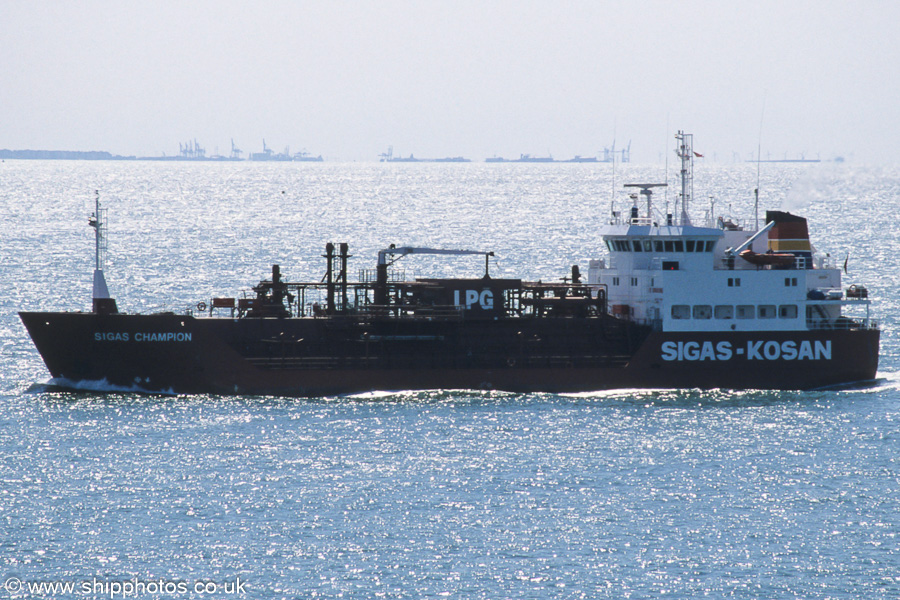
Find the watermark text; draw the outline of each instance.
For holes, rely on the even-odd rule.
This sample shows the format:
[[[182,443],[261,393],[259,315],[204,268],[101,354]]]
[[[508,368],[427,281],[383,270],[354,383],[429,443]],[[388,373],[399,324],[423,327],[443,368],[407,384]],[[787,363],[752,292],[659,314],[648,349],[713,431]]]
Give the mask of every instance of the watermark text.
[[[88,597],[113,599],[153,596],[169,597],[179,595],[236,596],[246,594],[248,590],[247,581],[239,576],[232,579],[218,581],[213,579],[183,580],[151,579],[106,579],[94,577],[90,579],[68,580],[30,580],[12,576],[5,579],[0,590],[12,597],[50,597],[78,595]]]

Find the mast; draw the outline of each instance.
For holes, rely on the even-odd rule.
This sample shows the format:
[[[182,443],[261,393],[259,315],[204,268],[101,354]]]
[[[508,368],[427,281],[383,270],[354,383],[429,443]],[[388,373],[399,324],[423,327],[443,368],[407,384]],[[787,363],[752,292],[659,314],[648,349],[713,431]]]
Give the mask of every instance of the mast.
[[[694,153],[692,147],[692,134],[686,134],[680,129],[675,136],[679,143],[676,152],[681,160],[681,203],[682,207],[681,220],[681,225],[690,225],[689,208],[693,190],[693,175],[692,170]]]
[[[118,312],[115,300],[110,296],[103,272],[103,266],[107,247],[105,229],[107,225],[106,210],[101,207],[99,191],[95,191],[95,212],[89,217],[89,224],[95,231],[95,267],[93,275],[92,309],[95,314],[110,314]]]

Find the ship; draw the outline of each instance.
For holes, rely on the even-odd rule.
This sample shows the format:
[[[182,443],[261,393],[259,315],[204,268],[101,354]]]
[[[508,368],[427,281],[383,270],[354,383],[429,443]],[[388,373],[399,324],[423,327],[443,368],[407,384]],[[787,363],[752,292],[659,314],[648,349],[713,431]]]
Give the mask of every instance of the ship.
[[[538,156],[534,156],[529,154],[521,154],[519,158],[511,160],[510,162],[533,163],[551,163],[556,162],[553,157],[549,155],[545,157]]]
[[[653,206],[653,191],[667,183],[628,183],[631,205],[624,211],[612,210],[600,236],[609,256],[589,261],[586,275],[576,264],[560,278],[536,281],[491,276],[492,251],[389,245],[377,252],[374,269],[363,269],[355,282],[350,280],[348,243],[327,243],[322,277],[290,282],[279,266],[242,296],[204,299],[185,312],[121,313],[105,282],[102,257],[105,242],[105,213],[98,200],[89,224],[95,229],[96,260],[91,311],[19,313],[52,378],[49,383],[58,387],[170,394],[265,394],[312,397],[382,391],[441,389],[484,389],[523,392],[571,393],[624,388],[664,388],[805,390],[870,382],[877,376],[880,328],[870,313],[869,291],[860,282],[843,289],[841,270],[811,245],[806,218],[783,211],[766,211],[764,226],[748,228],[715,214],[703,226],[691,223],[693,136],[677,132],[682,188],[673,212]],[[466,277],[407,279],[396,265],[422,255],[478,262],[477,272]]]
[[[596,157],[585,157],[577,154],[573,158],[564,160],[555,160],[552,156],[542,157],[535,157],[528,154],[521,154],[519,159],[513,159],[509,160],[499,156],[490,157],[485,159],[485,163],[576,163],[596,163],[601,161]]]
[[[821,163],[821,158],[806,158],[805,154],[801,153],[797,158],[789,158],[785,152],[783,159],[772,159],[771,157],[767,157],[767,159],[762,159],[760,155],[755,159],[752,158],[746,161],[750,163]]]
[[[317,155],[315,156],[305,150],[294,154],[293,161],[298,162],[324,162],[322,155]]]
[[[415,157],[412,153],[407,157],[399,156],[395,156],[393,152],[393,147],[389,146],[386,152],[379,154],[379,162],[391,162],[418,163],[422,162],[427,163],[467,163],[472,161],[462,156],[433,158],[423,158]]]
[[[276,153],[266,145],[265,139],[263,139],[263,151],[256,153],[250,153],[249,160],[257,162],[266,161],[288,162],[293,160],[288,148],[286,147],[284,151],[280,153]]]

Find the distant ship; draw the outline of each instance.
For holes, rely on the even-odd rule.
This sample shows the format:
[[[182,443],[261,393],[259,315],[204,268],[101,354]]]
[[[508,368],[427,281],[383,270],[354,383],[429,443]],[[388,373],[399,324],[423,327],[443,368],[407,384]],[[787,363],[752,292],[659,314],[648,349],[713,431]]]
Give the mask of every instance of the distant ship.
[[[585,157],[578,155],[570,159],[562,160],[555,160],[552,156],[542,157],[536,157],[529,154],[521,154],[518,159],[507,159],[496,156],[484,159],[486,163],[574,163],[596,163],[601,161],[596,157]]]
[[[543,157],[538,157],[527,154],[521,154],[518,159],[508,159],[496,156],[484,159],[486,163],[505,163],[509,162],[522,163],[612,163],[617,162],[626,163],[630,163],[630,148],[631,144],[630,140],[627,147],[616,151],[616,144],[614,140],[612,146],[604,148],[600,157],[594,156],[586,156],[577,155],[572,158],[563,160],[556,160],[550,155]]]
[[[788,158],[786,154],[783,159],[773,159],[769,158],[765,159],[759,159],[761,158],[747,160],[746,162],[751,163],[818,163],[822,161],[818,158],[812,159],[808,159],[802,154],[797,158]]]
[[[797,159],[764,159],[759,161],[753,160],[749,160],[745,162],[754,163],[758,162],[763,163],[819,163],[822,161],[819,159],[810,159],[801,158]]]
[[[458,163],[467,163],[471,160],[460,156],[456,157],[434,158],[418,158],[411,154],[407,157],[399,156],[394,156],[393,151],[393,147],[390,145],[387,151],[379,155],[380,162],[438,162],[443,163],[447,162]]]
[[[250,153],[250,161],[279,161],[288,162],[293,160],[293,159],[289,152],[289,148],[285,148],[285,151],[281,153],[274,153],[274,151],[266,146],[265,138],[263,141],[263,151],[259,153]]]
[[[550,163],[557,162],[551,156],[543,157],[535,157],[529,154],[521,154],[518,159],[507,159],[500,157],[494,157],[486,159],[485,162],[498,163],[510,162],[521,163]]]
[[[519,159],[515,159],[510,162],[535,163],[550,163],[555,162],[552,156],[542,157],[536,157],[529,154],[521,154]]]
[[[313,156],[309,153],[305,151],[302,151],[294,154],[293,159],[296,162],[323,162],[323,158],[321,155]]]

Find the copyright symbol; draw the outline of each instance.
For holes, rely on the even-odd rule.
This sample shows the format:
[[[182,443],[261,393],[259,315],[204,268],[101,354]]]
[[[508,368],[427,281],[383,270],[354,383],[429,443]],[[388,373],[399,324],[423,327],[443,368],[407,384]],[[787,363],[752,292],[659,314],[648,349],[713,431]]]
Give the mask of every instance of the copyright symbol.
[[[7,592],[13,594],[20,592],[22,588],[22,584],[21,580],[15,577],[10,577],[5,581],[4,586]]]

